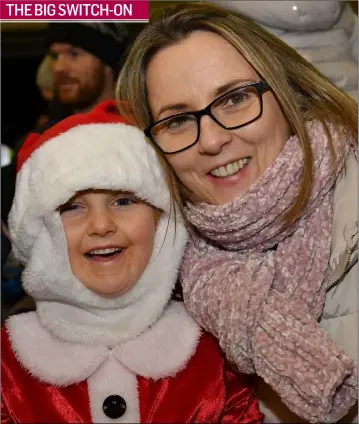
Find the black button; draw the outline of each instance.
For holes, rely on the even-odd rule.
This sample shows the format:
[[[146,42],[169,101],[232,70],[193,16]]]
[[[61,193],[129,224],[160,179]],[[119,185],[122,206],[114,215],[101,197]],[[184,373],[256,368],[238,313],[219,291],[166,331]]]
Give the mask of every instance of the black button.
[[[110,395],[104,400],[103,405],[103,411],[105,415],[112,419],[116,419],[119,418],[125,414],[126,410],[126,402],[121,396],[117,395]]]

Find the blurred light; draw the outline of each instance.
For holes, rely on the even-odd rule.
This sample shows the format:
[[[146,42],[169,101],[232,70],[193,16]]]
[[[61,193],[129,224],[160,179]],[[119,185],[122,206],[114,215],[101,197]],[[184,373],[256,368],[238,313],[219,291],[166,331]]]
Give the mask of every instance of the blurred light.
[[[291,8],[295,11],[297,10],[297,6],[295,5]]]

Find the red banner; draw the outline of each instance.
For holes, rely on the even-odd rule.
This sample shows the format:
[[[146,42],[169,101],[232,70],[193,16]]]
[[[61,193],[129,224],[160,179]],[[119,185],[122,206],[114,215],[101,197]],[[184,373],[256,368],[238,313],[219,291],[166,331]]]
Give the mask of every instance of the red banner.
[[[0,17],[1,21],[25,21],[29,22],[50,21],[56,21],[60,22],[67,21],[106,21],[139,22],[148,22],[149,12],[149,4],[148,0],[119,1],[113,0],[99,0],[95,1],[63,0],[29,0],[31,1],[15,0],[10,1],[4,0],[0,0]]]

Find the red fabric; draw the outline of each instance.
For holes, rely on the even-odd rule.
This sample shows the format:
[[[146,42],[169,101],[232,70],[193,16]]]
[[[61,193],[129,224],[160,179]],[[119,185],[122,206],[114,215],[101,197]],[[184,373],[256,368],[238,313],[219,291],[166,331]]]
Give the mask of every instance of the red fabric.
[[[238,375],[226,368],[225,375],[225,383],[227,390],[225,406],[220,421],[222,423],[231,423],[252,424],[262,422],[264,415],[259,412],[259,406],[258,399],[255,397],[253,388],[249,383],[249,377],[244,375],[241,376],[242,380],[240,387],[238,383]]]
[[[224,362],[216,342],[211,336],[206,334],[202,337],[195,354],[186,367],[173,378],[166,378],[155,382],[138,376],[138,384],[140,404],[140,417],[142,423],[179,423],[261,423],[264,415],[259,412],[258,402],[253,396],[253,390],[246,382],[246,377],[238,376],[224,368]],[[2,329],[2,424],[17,423],[91,423],[87,383],[84,382],[64,388],[55,388],[34,379],[17,361],[12,350],[6,332]]]
[[[101,102],[101,103],[91,111],[88,113],[79,113],[71,116],[61,121],[47,130],[42,134],[37,134],[33,133],[29,134],[19,152],[17,156],[17,171],[18,173],[24,163],[31,155],[31,154],[43,144],[53,138],[79,125],[87,125],[97,123],[121,123],[129,125],[131,124],[121,116],[119,114],[117,110],[115,101],[111,100]]]
[[[247,377],[243,375],[236,375],[228,369],[224,370],[224,362],[215,339],[205,333],[201,339],[195,355],[188,366],[176,375],[176,379],[168,378],[155,382],[150,381],[138,376],[140,399],[140,412],[141,422],[148,422],[166,423],[170,422],[191,423],[261,423],[264,417],[259,411],[258,401],[254,396],[254,389],[247,384]]]
[[[3,399],[3,397],[1,397],[1,423],[4,424],[9,424],[14,423],[14,421],[11,417],[9,411],[8,411]]]
[[[1,366],[2,409],[1,411],[2,423],[7,423],[11,422],[20,423],[91,423],[91,418],[89,408],[89,399],[87,389],[87,383],[83,382],[63,388],[57,388],[48,384],[42,383],[31,376],[20,364],[15,357],[10,345],[8,337],[3,327],[1,337],[1,351],[2,355]],[[3,418],[9,416],[12,418]]]

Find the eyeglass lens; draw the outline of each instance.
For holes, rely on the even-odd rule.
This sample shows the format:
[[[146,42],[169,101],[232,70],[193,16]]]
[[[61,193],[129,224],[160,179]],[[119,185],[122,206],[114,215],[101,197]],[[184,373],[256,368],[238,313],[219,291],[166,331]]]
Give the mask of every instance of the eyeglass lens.
[[[211,105],[210,113],[221,126],[227,129],[232,129],[243,126],[259,117],[261,112],[261,98],[255,85],[237,89],[220,98]],[[171,117],[153,127],[151,133],[152,137],[162,150],[167,153],[173,153],[186,148],[195,143],[198,139],[199,127],[199,123],[195,115],[189,113]]]

